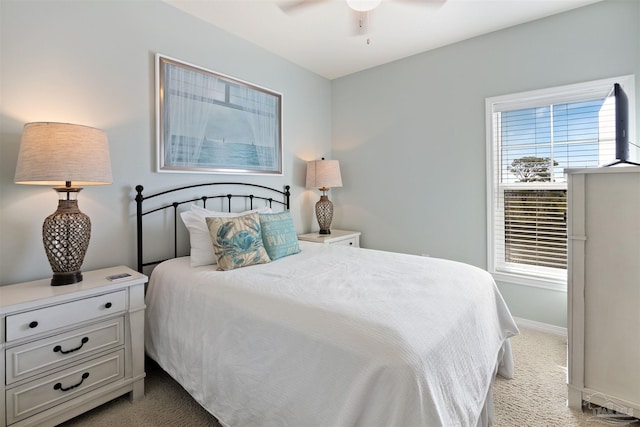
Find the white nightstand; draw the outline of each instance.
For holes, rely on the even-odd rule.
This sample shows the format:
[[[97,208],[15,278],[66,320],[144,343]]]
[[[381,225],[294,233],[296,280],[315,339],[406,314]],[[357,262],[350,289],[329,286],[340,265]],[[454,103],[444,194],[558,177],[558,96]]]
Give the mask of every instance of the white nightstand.
[[[317,243],[345,245],[355,247],[360,247],[359,239],[360,239],[361,232],[331,229],[331,234],[326,235],[322,235],[317,232],[315,232],[304,234],[298,236],[298,240],[308,241]]]
[[[76,284],[57,286],[50,286],[51,278],[0,287],[0,375],[2,379],[3,399],[0,403],[0,426],[53,426],[129,392],[131,401],[141,399],[144,394],[144,287],[148,277],[124,266],[83,272],[83,281]],[[127,272],[130,277],[112,281],[106,277]]]

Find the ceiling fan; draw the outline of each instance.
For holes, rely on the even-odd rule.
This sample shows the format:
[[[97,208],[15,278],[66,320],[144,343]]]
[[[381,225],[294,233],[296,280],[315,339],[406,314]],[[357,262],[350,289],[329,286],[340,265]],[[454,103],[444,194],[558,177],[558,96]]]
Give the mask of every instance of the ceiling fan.
[[[382,2],[382,0],[344,0],[351,10],[353,17],[353,22],[351,30],[352,35],[356,36],[367,35],[370,33],[370,15]],[[280,9],[286,13],[293,13],[307,8],[325,3],[333,0],[291,0],[279,3]],[[396,3],[415,4],[423,6],[434,6],[438,7],[444,4],[448,0],[394,0]],[[367,38],[367,44],[370,44],[370,40]]]

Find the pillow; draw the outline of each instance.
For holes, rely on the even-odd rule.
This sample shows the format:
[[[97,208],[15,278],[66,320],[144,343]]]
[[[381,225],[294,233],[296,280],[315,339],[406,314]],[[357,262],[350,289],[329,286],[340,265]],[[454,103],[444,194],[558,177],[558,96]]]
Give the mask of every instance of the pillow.
[[[219,270],[230,270],[242,267],[270,262],[270,259],[263,245],[260,223],[259,214],[256,212],[235,218],[223,217],[207,217],[206,221],[210,234]]]
[[[266,214],[260,213],[259,216],[262,233],[263,244],[269,256],[272,261],[287,256],[299,253],[301,249],[300,248],[292,217],[290,211]]]
[[[206,209],[196,205],[191,205],[191,211],[185,211],[180,214],[183,222],[189,231],[190,241],[190,262],[192,267],[216,264],[216,259],[214,253],[210,234],[205,219],[207,217],[235,217],[245,215],[252,212],[257,212],[270,213],[272,208],[266,207],[238,213],[219,212]]]

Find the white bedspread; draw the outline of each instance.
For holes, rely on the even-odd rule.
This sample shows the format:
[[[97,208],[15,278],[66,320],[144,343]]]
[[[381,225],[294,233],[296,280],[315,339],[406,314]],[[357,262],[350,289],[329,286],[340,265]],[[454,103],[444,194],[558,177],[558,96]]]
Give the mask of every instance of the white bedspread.
[[[147,294],[146,351],[202,405],[227,426],[293,426],[473,426],[485,424],[493,378],[501,362],[503,376],[512,376],[511,353],[507,338],[519,332],[491,276],[481,269],[452,261],[334,245],[300,242],[303,252],[270,263],[222,272],[211,266],[191,268],[187,257],[164,262],[153,271]]]

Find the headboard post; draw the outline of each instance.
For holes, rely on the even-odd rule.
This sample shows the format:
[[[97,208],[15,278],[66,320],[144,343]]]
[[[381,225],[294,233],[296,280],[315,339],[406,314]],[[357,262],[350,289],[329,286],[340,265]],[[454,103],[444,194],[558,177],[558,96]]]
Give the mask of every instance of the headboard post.
[[[144,199],[142,195],[143,187],[142,185],[138,185],[135,187],[137,194],[135,198],[136,204],[136,213],[137,241],[137,268],[138,272],[142,273],[143,268],[142,263],[142,254],[143,250],[142,243],[142,203]]]
[[[285,193],[285,198],[286,210],[289,210],[290,208],[290,185],[285,185],[285,190],[284,195]]]

